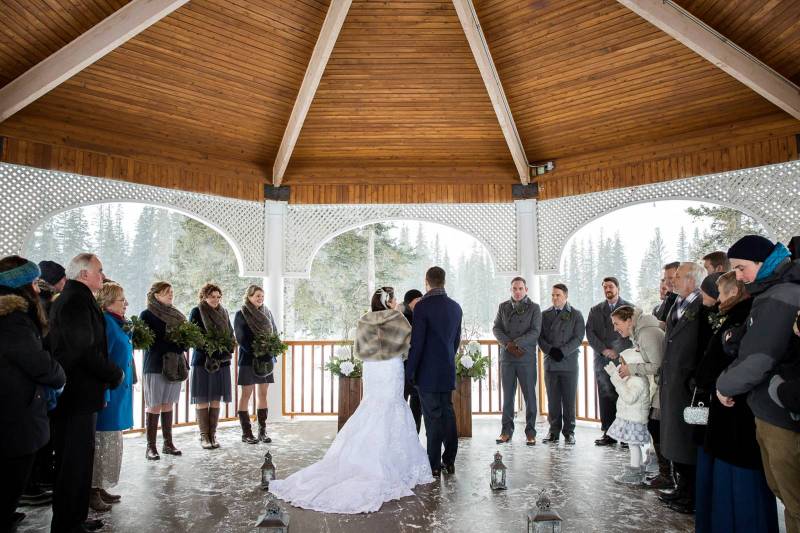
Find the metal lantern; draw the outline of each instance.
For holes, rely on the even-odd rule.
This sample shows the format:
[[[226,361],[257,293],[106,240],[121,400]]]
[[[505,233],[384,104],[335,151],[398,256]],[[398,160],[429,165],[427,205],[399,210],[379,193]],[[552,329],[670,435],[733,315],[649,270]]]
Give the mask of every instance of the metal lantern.
[[[494,455],[494,460],[491,466],[491,476],[490,487],[494,490],[503,490],[507,489],[506,482],[506,474],[507,469],[502,460],[502,456],[498,450]]]
[[[561,533],[562,529],[562,519],[558,513],[551,509],[551,502],[544,489],[542,489],[536,502],[536,509],[531,509],[528,514],[527,520],[528,528],[528,533]]]
[[[271,533],[285,533],[288,531],[289,519],[289,515],[273,498],[269,498],[264,513],[258,519],[256,526],[260,532]]]
[[[271,454],[268,450],[265,455],[264,461],[261,467],[261,487],[265,490],[269,490],[269,482],[276,479],[276,469],[273,463]]]

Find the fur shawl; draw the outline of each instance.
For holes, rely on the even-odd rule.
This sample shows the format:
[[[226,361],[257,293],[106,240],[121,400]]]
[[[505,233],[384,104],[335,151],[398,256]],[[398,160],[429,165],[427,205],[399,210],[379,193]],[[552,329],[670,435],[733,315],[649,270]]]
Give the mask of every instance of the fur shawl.
[[[406,358],[408,353],[411,335],[411,327],[407,320],[400,311],[389,309],[365,314],[359,319],[354,344],[354,350],[355,356],[364,361],[378,361],[391,359],[399,357]]]

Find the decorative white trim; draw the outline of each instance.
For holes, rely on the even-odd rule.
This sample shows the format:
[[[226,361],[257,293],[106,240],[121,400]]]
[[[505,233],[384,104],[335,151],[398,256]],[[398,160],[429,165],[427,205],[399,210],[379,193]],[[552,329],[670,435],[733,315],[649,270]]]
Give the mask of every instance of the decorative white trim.
[[[759,222],[773,239],[784,241],[800,232],[800,160],[791,162],[675,180],[658,183],[541,201],[537,203],[539,262],[539,274],[559,273],[562,255],[571,236],[588,223],[604,215],[624,207],[646,202],[670,200],[694,200],[727,206],[741,211]]]
[[[442,224],[464,232],[474,237],[485,246],[493,262],[496,275],[517,274],[517,233],[515,208],[513,203],[492,203],[488,204],[422,204],[288,205],[284,236],[284,248],[286,252],[284,260],[284,276],[309,278],[313,259],[324,243],[336,236],[352,229],[373,223],[397,220],[410,220]]]
[[[241,277],[264,276],[265,207],[262,203],[182,191],[113,180],[52,171],[4,163],[0,163],[0,195],[3,199],[4,208],[0,214],[0,256],[20,253],[35,228],[48,218],[74,208],[111,202],[123,202],[138,203],[169,208],[202,222],[221,234],[231,246],[236,257]]]

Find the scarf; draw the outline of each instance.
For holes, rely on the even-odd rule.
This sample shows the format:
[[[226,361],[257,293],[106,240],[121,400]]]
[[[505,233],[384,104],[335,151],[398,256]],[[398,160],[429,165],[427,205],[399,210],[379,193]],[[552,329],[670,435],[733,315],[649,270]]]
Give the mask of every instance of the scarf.
[[[154,294],[147,293],[147,309],[166,324],[167,328],[172,328],[186,321],[186,317],[178,309],[171,305],[164,304],[157,300]]]
[[[273,318],[271,312],[263,305],[259,307],[254,306],[249,300],[241,307],[242,314],[245,321],[255,337],[262,334],[270,334],[274,333],[275,327]]]
[[[447,296],[446,290],[442,287],[440,288],[432,288],[424,295],[423,295],[422,299],[425,299],[434,296]]]
[[[206,331],[215,330],[226,334],[232,337],[233,334],[228,313],[226,309],[221,304],[214,308],[204,301],[201,301],[198,307],[204,327]]]
[[[527,295],[517,302],[512,297],[510,300],[511,306],[515,313],[521,315],[525,313],[531,301]]]
[[[759,269],[755,281],[761,281],[772,275],[777,268],[786,258],[791,257],[789,250],[781,243],[777,243],[773,250]]]

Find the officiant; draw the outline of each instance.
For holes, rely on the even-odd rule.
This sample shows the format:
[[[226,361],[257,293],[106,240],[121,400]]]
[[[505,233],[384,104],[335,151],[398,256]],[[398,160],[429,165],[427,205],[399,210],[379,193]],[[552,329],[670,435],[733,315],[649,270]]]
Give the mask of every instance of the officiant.
[[[579,352],[585,333],[585,321],[580,311],[572,307],[568,301],[568,287],[561,283],[553,285],[551,294],[552,306],[542,313],[542,329],[537,343],[544,354],[544,378],[547,394],[549,431],[543,442],[557,443],[562,432],[565,439],[565,444],[575,444],[576,397],[579,372]]]

